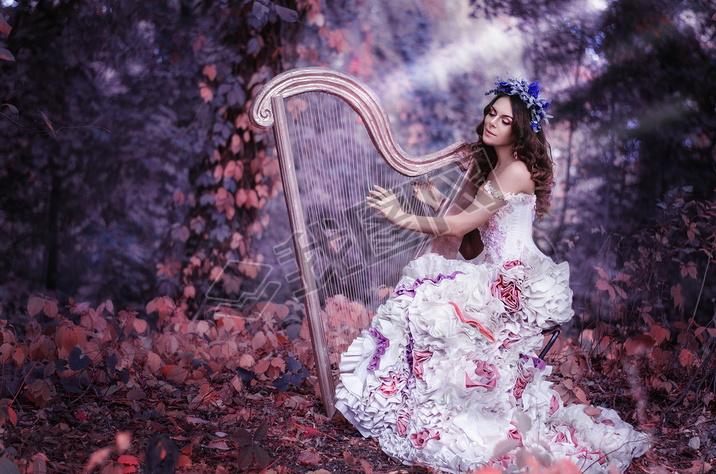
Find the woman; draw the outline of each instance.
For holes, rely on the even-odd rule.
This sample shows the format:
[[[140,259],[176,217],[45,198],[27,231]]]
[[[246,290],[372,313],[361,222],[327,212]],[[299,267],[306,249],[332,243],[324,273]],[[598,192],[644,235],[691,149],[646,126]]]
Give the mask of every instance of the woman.
[[[586,472],[610,472],[612,465],[624,471],[634,457],[644,454],[649,445],[647,436],[635,431],[612,410],[604,409],[597,415],[587,416],[584,405],[565,406],[545,378],[552,370],[536,354],[543,341],[542,331],[572,318],[568,264],[556,264],[538,250],[532,239],[532,219],[548,211],[552,172],[550,152],[541,127],[546,122],[548,102],[539,99],[539,85],[511,79],[497,82],[494,98],[485,109],[485,119],[476,127],[480,140],[476,145],[486,153],[477,153],[477,182],[481,184],[473,202],[459,214],[439,218],[413,215],[403,210],[393,193],[375,185],[367,201],[396,225],[419,232],[462,237],[466,243],[477,229],[484,246],[484,258],[477,264],[429,254],[410,262],[392,297],[379,308],[370,326],[342,355],[340,380],[336,392],[336,406],[364,436],[378,437],[383,451],[407,464],[422,463],[450,472],[466,471],[483,465],[512,466],[521,448],[542,455],[568,459]]]

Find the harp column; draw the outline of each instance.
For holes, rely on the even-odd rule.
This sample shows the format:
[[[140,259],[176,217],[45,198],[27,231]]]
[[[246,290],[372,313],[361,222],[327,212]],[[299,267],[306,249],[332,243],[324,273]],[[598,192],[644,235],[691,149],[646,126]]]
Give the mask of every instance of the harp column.
[[[311,261],[299,256],[309,248],[309,243],[301,203],[298,198],[299,190],[285,111],[284,98],[278,95],[271,97],[271,102],[274,113],[274,123],[273,127],[279,159],[282,182],[288,210],[288,214],[292,229],[304,229],[304,231],[294,231],[292,236],[298,269],[302,287],[305,293],[304,300],[316,365],[322,403],[328,415],[332,417],[336,410],[334,400],[334,387],[330,368],[330,364],[323,324],[321,320],[321,309],[318,294],[318,289]]]

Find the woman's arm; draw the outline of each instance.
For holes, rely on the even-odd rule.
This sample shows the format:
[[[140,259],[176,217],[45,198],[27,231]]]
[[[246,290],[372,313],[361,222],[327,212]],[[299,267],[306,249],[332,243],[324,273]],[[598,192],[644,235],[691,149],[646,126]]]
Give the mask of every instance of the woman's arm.
[[[392,223],[409,230],[441,236],[448,236],[461,237],[485,223],[499,208],[506,204],[504,200],[493,196],[485,191],[482,187],[478,189],[474,200],[461,212],[457,214],[437,217],[420,216],[409,213],[404,210],[393,192],[376,185],[367,197],[368,205],[378,210]],[[522,161],[517,161],[505,167],[500,173],[493,175],[493,185],[498,184],[502,192],[513,193],[532,191],[534,186],[530,173]]]
[[[490,195],[482,189],[478,190],[476,197],[462,212],[452,215],[435,217],[414,215],[405,211],[402,207],[394,193],[376,185],[367,198],[368,205],[378,210],[392,223],[409,230],[441,236],[443,235],[461,237],[486,222],[506,202]]]

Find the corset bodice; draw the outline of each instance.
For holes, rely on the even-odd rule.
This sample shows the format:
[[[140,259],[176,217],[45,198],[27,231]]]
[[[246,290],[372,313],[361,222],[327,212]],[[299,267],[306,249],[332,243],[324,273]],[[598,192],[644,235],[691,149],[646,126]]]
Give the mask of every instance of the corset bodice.
[[[491,195],[506,202],[488,221],[479,228],[485,251],[485,260],[494,263],[516,260],[525,260],[542,255],[534,243],[532,236],[532,226],[535,215],[536,201],[536,196],[522,193],[502,193],[491,185],[490,180],[484,184],[484,190]]]

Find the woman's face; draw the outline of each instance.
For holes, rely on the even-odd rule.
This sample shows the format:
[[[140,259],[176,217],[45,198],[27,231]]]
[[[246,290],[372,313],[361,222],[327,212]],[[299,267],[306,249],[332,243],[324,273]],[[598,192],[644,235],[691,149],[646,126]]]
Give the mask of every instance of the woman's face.
[[[495,147],[513,146],[514,142],[514,138],[512,134],[513,113],[511,103],[509,97],[503,96],[498,99],[489,110],[487,115],[484,120],[484,128],[482,138],[483,143]]]

